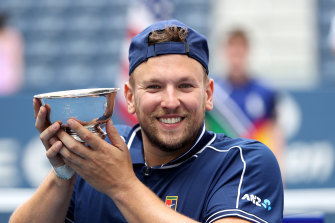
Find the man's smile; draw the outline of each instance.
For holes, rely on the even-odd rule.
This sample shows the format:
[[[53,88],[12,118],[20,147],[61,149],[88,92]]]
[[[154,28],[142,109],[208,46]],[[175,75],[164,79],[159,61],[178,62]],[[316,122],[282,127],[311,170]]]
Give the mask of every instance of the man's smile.
[[[158,118],[159,121],[165,124],[175,124],[180,122],[184,119],[181,117],[170,117],[166,118]]]

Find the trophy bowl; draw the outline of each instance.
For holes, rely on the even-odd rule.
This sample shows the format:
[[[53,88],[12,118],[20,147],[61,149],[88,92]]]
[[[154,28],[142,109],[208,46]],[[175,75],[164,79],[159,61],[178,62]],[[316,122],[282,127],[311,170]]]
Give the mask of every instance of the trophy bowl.
[[[81,142],[84,142],[75,132],[70,129],[67,123],[68,118],[74,119],[77,121],[93,133],[104,139],[107,135],[103,130],[105,124],[111,117],[113,113],[114,103],[118,88],[93,88],[91,89],[83,89],[64,91],[45,93],[36,95],[33,97],[40,100],[43,106],[46,106],[49,112],[49,117],[50,123],[53,123],[57,121],[61,121],[61,127],[69,134],[77,140]]]

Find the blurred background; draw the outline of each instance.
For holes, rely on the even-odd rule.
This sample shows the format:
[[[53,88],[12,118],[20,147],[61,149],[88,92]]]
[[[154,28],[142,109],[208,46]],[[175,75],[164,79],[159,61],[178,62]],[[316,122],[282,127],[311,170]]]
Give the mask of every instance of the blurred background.
[[[54,0],[39,1],[35,0],[0,0],[0,189],[0,222],[7,222],[12,211],[32,194],[51,168],[45,156],[44,149],[39,140],[39,135],[34,126],[32,99],[35,94],[63,90],[102,87],[122,87],[123,82],[127,80],[127,50],[131,37],[153,22],[161,19],[175,18],[196,29],[208,37],[210,52],[210,77],[217,79],[226,79],[229,68],[222,48],[230,30],[238,28],[247,32],[249,43],[248,69],[252,78],[259,79],[276,92],[276,117],[275,121],[280,133],[276,139],[282,139],[275,151],[280,163],[285,183],[285,218],[294,218],[307,217],[318,222],[335,222],[335,138],[333,128],[335,124],[335,30],[335,0],[164,0],[125,1],[121,0],[84,0],[80,1]],[[115,123],[133,124],[136,120],[127,114],[121,89],[116,102],[117,106],[113,119]],[[221,120],[219,116],[214,115],[210,121],[217,123]],[[237,130],[233,133],[221,130],[232,136],[239,135]],[[258,108],[257,103],[250,106]]]

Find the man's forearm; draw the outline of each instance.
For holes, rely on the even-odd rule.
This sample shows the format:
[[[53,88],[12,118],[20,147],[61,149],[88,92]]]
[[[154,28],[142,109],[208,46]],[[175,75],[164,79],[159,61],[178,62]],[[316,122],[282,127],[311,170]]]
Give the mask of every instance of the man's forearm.
[[[52,170],[42,183],[31,198],[19,207],[12,215],[10,219],[10,223],[37,222],[61,222],[63,223],[65,218],[70,201],[72,193],[75,180],[75,177],[68,181],[64,180],[58,178]]]
[[[128,222],[133,223],[162,222],[161,223],[167,222],[166,223],[174,222],[193,223],[197,222],[190,218],[183,215],[169,208],[148,188],[145,185],[138,181],[130,188],[125,188],[119,193],[111,195],[109,196],[112,198],[119,209]]]

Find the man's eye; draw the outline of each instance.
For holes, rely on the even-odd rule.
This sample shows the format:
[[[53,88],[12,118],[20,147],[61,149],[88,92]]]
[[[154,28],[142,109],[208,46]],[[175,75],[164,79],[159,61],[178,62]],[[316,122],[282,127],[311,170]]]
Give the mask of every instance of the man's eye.
[[[178,87],[183,88],[190,88],[193,86],[190,84],[182,84]]]
[[[146,88],[150,89],[160,89],[160,86],[158,85],[151,85]]]

